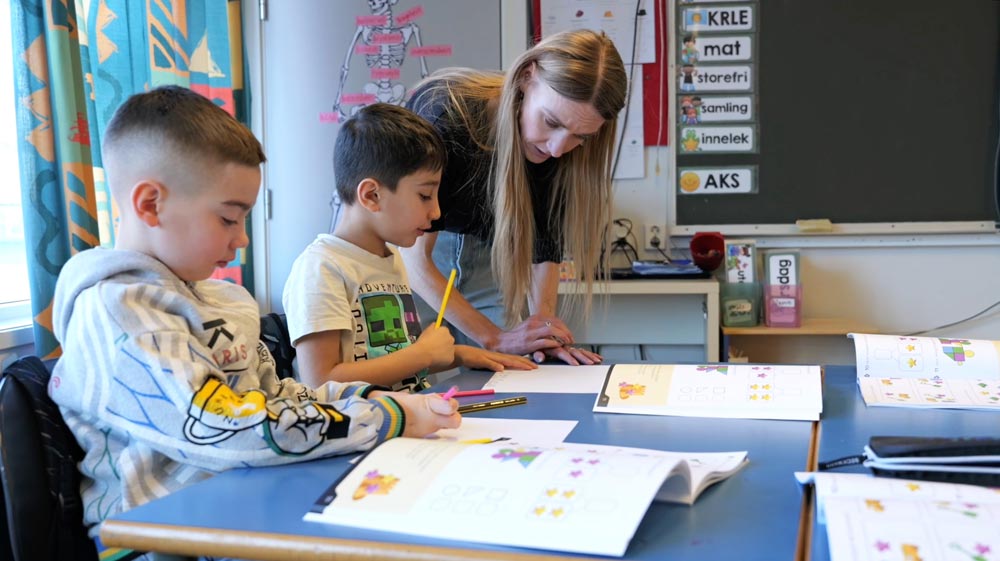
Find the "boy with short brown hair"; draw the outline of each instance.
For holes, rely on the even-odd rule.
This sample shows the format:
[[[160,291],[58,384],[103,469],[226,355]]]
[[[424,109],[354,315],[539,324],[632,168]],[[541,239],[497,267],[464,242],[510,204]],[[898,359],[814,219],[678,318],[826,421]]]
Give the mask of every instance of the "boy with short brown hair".
[[[64,350],[51,379],[49,392],[86,454],[80,468],[83,475],[84,522],[90,525],[230,468],[279,464],[367,449],[380,441],[400,435],[422,436],[461,423],[454,399],[385,392],[365,383],[329,383],[314,389],[276,376],[272,357],[259,339],[259,308],[246,290],[232,283],[207,279],[214,269],[232,260],[237,250],[248,245],[244,222],[258,196],[264,152],[252,133],[208,99],[181,87],[168,86],[130,97],[118,110],[105,131],[103,153],[108,182],[121,217],[115,248],[82,251],[67,262],[58,278],[53,311],[54,331]]]

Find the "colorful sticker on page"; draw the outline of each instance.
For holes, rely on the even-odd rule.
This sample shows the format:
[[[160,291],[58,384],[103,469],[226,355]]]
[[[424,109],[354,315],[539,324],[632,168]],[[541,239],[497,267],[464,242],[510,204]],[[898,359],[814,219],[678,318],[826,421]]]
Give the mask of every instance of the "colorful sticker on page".
[[[919,395],[922,402],[933,404],[952,404],[957,401],[956,397],[952,389],[947,382],[940,379],[917,378],[913,383],[916,391]]]
[[[979,380],[955,380],[888,378],[864,378],[858,381],[861,391],[866,403],[870,405],[894,405],[932,407],[996,408],[1000,407],[1000,382]]]
[[[530,515],[542,520],[566,519],[576,512],[593,516],[612,515],[619,507],[619,502],[609,496],[595,497],[588,490],[588,482],[593,478],[612,478],[626,482],[629,477],[642,477],[648,466],[643,462],[638,463],[626,455],[606,455],[594,449],[570,455],[556,473],[556,477],[547,485],[533,505]]]
[[[995,406],[1000,405],[1000,382],[994,381],[977,380],[972,382],[971,394],[974,402],[984,405],[990,405]]]
[[[534,520],[551,521],[560,521],[570,518],[576,508],[587,503],[574,486],[563,484],[555,484],[543,488],[529,510],[528,517]]]
[[[875,383],[866,384],[863,390],[863,394],[865,389],[873,393],[874,402],[909,404],[917,403],[916,396],[911,385],[907,379],[897,378],[881,378]]]
[[[609,405],[629,407],[638,407],[654,405],[659,406],[666,405],[672,382],[674,366],[668,365],[628,365],[624,368],[615,368],[611,370],[607,384],[607,394],[609,398]]]
[[[806,394],[810,392],[809,385],[811,381],[805,367],[793,365],[789,366],[752,366],[746,372],[746,397],[748,403],[765,405],[770,404],[792,406],[798,405]]]
[[[879,393],[882,401],[890,403],[914,405],[944,405],[957,403],[956,396],[947,383],[941,380],[924,378],[916,379],[894,378],[880,379],[873,389]]]

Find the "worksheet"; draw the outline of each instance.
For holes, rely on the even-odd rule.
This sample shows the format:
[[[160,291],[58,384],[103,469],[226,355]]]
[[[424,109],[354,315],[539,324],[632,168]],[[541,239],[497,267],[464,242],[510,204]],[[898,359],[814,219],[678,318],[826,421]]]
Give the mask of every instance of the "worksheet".
[[[862,474],[840,474],[816,473],[807,475],[814,481],[817,500],[818,523],[825,523],[832,561],[936,560],[973,561],[996,561],[1000,555],[1000,490],[977,486],[879,477]]]
[[[969,339],[866,334],[849,333],[855,344],[858,379],[867,377],[888,378],[914,378],[975,379],[1000,380],[1000,341],[992,341]]]
[[[511,444],[507,442],[471,443],[398,437],[379,444],[338,481],[334,482],[303,517],[308,521],[462,541],[603,555],[622,556],[653,499],[691,504],[706,486],[728,477],[746,465],[746,452],[680,454],[644,449],[573,443],[564,443],[549,447]]]
[[[797,420],[818,420],[822,410],[821,371],[819,366],[755,364],[666,365],[647,364],[617,364],[610,368],[593,408],[595,412],[730,418]]]
[[[870,406],[882,406],[927,408],[1000,409],[1000,342],[970,339],[862,334],[850,333],[855,343],[858,383],[866,404]]]

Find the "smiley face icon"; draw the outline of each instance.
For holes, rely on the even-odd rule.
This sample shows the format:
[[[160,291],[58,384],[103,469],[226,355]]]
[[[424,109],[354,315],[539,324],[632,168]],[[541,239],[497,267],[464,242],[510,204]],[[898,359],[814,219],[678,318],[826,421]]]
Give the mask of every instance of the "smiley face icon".
[[[688,171],[681,174],[679,183],[681,190],[687,193],[692,193],[698,190],[700,186],[700,178],[696,173]]]

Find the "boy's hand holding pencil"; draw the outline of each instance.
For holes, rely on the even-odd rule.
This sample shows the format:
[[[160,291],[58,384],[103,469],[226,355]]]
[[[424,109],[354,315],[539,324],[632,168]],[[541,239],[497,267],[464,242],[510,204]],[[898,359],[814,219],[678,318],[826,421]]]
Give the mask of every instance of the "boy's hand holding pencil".
[[[464,366],[468,368],[491,370],[497,372],[510,368],[522,370],[529,370],[537,368],[536,364],[524,357],[465,345],[454,345],[454,366]],[[434,327],[440,328],[445,314],[446,307],[456,280],[457,270],[452,268]]]
[[[433,372],[449,369],[455,360],[455,350],[454,337],[446,327],[427,326],[410,348],[422,350],[425,358],[420,362]]]
[[[381,395],[392,397],[404,411],[405,421],[403,436],[414,437],[423,437],[433,433],[442,428],[458,428],[461,423],[461,416],[458,412],[458,401],[438,394],[412,394],[405,392],[372,392],[372,396],[377,397]]]
[[[437,319],[434,325],[425,328],[411,347],[422,350],[427,354],[426,367],[435,372],[451,368],[455,361],[455,351],[454,338],[448,329],[441,326],[444,315],[444,311],[456,277],[456,270],[452,269]]]

